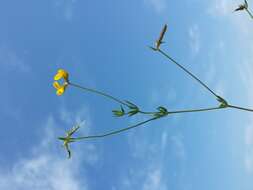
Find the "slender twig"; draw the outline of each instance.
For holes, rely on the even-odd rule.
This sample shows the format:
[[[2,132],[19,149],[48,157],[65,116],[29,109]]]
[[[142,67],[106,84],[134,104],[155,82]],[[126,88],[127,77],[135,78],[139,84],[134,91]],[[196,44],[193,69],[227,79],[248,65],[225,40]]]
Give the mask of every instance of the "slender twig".
[[[102,138],[118,134],[132,129],[135,128],[143,126],[145,124],[154,120],[160,119],[162,117],[153,117],[149,119],[136,124],[128,127],[117,130],[113,130],[113,131],[97,135],[93,135],[80,137],[72,138],[70,140],[78,141],[79,140],[84,140],[93,139]],[[227,106],[229,107],[216,107],[197,109],[180,110],[172,111],[168,112],[168,114],[163,116],[163,117],[168,116],[172,114],[187,113],[202,112],[218,110],[223,109],[229,108],[242,110],[245,111],[253,112],[253,109],[246,108],[237,106],[229,105]]]
[[[91,139],[98,138],[102,138],[106,137],[120,133],[127,131],[134,128],[143,126],[143,124],[145,124],[154,120],[156,120],[162,118],[162,117],[152,117],[152,118],[136,124],[135,125],[124,128],[117,130],[116,130],[106,133],[98,135],[82,136],[84,137],[71,138],[71,140],[76,140],[74,141],[81,140]],[[193,112],[202,112],[214,110],[223,109],[225,108],[218,107],[214,107],[212,108],[194,109],[189,110],[185,110],[171,111],[167,113],[169,114],[162,116],[164,117],[169,115],[172,114],[180,113]]]
[[[151,112],[143,111],[139,110],[139,114],[140,113],[148,115],[152,115],[158,113],[156,112]]]
[[[180,68],[188,74],[193,78],[200,84],[205,88],[212,94],[217,98],[219,98],[219,96],[212,90],[203,82],[196,76],[191,72],[185,68],[185,67],[180,64],[174,59],[167,54],[163,51],[160,49],[158,49],[158,53],[159,52],[164,56],[166,57]]]
[[[124,131],[128,131],[129,130],[140,126],[154,120],[158,119],[158,117],[154,117],[150,119],[144,121],[128,127],[117,130],[116,130],[106,133],[98,135],[85,136],[83,137],[72,138],[72,140],[76,140],[74,141],[78,140],[91,139],[98,138],[102,138],[113,135],[124,132]]]
[[[253,109],[241,107],[240,106],[228,105],[229,108],[232,108],[241,110],[251,112],[253,112]]]
[[[253,16],[251,12],[247,9],[245,9],[246,11],[253,20]]]
[[[125,102],[115,97],[100,91],[90,88],[84,87],[80,85],[72,83],[73,82],[68,82],[68,84],[72,86],[80,89],[86,91],[97,94],[110,99],[125,106],[130,107],[128,106],[130,105]],[[143,111],[138,109],[138,113],[144,114],[147,115],[153,115],[155,114],[159,112],[153,112]]]
[[[182,110],[174,111],[170,111],[169,114],[185,113],[196,112],[203,112],[217,110],[226,108],[224,107],[211,107],[213,108],[208,108],[196,109]]]
[[[95,90],[91,88],[84,87],[80,85],[72,83],[73,82],[69,82],[69,86],[70,85],[72,86],[88,92],[90,92],[103,96],[112,100],[123,105],[128,106],[128,104],[121,100],[110,95],[100,91],[96,90]]]

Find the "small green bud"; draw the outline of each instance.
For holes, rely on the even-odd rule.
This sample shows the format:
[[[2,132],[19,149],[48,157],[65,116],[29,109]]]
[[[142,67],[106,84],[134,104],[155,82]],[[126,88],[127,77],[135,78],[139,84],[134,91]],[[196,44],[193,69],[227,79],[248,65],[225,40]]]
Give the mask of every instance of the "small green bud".
[[[121,117],[125,115],[125,112],[122,106],[121,106],[120,110],[112,110],[113,114],[115,115],[113,116],[120,117]]]
[[[163,113],[167,113],[168,112],[166,108],[161,106],[160,106],[156,109],[159,111]]]
[[[228,107],[228,104],[226,100],[219,96],[217,97],[217,101],[221,102],[220,103],[220,107],[219,105],[220,108],[224,108]]]

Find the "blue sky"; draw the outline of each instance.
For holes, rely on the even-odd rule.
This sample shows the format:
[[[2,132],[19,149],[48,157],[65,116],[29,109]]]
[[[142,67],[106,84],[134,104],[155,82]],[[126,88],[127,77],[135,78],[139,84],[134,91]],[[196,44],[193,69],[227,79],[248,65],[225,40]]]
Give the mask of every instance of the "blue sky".
[[[53,77],[59,68],[68,70],[72,82],[104,91],[122,99],[126,99],[136,103],[146,110],[151,110],[161,105],[165,106],[170,110],[202,107],[216,105],[216,100],[180,70],[158,54],[146,47],[153,44],[164,24],[169,24],[163,49],[207,83],[213,89],[233,104],[244,106],[253,107],[251,86],[253,85],[252,68],[253,48],[252,37],[253,23],[245,12],[231,13],[242,1],[216,0],[169,1],[165,0],[123,0],[91,1],[69,0],[20,1],[14,0],[0,2],[0,78],[2,82],[0,97],[0,121],[1,125],[0,142],[0,189],[17,190],[71,190],[126,190],[130,189],[151,190],[157,189],[162,190],[170,189],[177,190],[221,190],[225,189],[236,190],[253,190],[253,118],[251,113],[234,110],[228,110],[205,113],[196,113],[171,116],[117,136],[73,144],[73,158],[68,160],[65,152],[56,138],[77,123],[83,121],[79,135],[95,134],[131,125],[145,118],[141,117],[120,119],[112,117],[111,110],[119,107],[115,103],[70,87],[63,96],[57,97],[52,86]],[[249,6],[253,8],[253,1],[249,1]]]

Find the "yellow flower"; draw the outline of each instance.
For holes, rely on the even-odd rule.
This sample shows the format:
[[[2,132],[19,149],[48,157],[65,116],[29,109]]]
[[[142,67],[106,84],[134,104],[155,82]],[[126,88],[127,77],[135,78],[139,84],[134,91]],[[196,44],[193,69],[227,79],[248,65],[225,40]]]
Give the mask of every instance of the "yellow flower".
[[[64,82],[68,82],[68,72],[62,69],[59,69],[57,73],[54,77],[54,80],[60,80],[62,78],[66,81]]]
[[[67,83],[65,83],[62,85],[61,85],[57,82],[55,81],[53,84],[54,88],[57,90],[56,93],[58,96],[62,95],[64,92],[67,86]]]
[[[69,78],[68,80],[69,75],[68,72],[62,69],[59,69],[57,73],[54,77],[55,82],[53,84],[54,88],[57,90],[56,93],[59,96],[63,94],[65,90],[69,83]],[[62,79],[63,77],[64,81],[63,85],[60,84],[56,81]]]

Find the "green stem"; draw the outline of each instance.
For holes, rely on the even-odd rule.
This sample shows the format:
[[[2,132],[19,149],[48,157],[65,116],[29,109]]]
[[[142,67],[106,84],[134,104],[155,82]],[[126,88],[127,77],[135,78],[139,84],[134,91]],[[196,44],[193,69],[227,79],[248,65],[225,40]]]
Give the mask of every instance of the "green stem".
[[[253,109],[246,108],[238,106],[230,105],[228,105],[228,107],[241,110],[251,112],[253,112]]]
[[[220,97],[212,90],[203,82],[197,77],[192,73],[184,67],[171,57],[160,49],[158,49],[158,53],[159,52],[166,57],[180,68],[188,74],[193,78],[200,84],[205,88],[212,94],[217,98]]]
[[[247,9],[245,9],[251,18],[253,19],[253,16],[251,12]]]
[[[80,89],[86,91],[91,92],[96,94],[101,95],[114,101],[121,104],[126,106],[129,107],[129,105],[123,101],[119,100],[119,99],[112,96],[103,92],[96,90],[90,88],[84,87],[80,85],[69,82],[67,83],[72,86]],[[139,110],[139,114],[140,113],[148,115],[152,115],[158,112],[148,112]]]
[[[159,112],[148,112],[139,110],[138,114],[139,113],[148,115],[152,115],[157,113]]]
[[[172,111],[168,112],[168,114],[184,113],[195,112],[202,112],[216,110],[221,109],[225,109],[222,107],[211,107],[213,108],[208,108],[194,109],[186,110]]]
[[[116,130],[106,133],[98,135],[85,136],[83,137],[71,138],[71,140],[82,140],[98,138],[102,138],[113,135],[127,131],[134,128],[139,127],[142,125],[154,120],[161,118],[162,117],[153,117],[153,118],[146,120],[142,122],[136,124],[132,126],[124,128],[117,130]],[[191,112],[201,112],[214,110],[223,109],[225,108],[215,107],[214,107],[212,108],[196,109],[186,110],[172,111],[167,113],[170,114],[182,113]],[[169,115],[166,115],[163,117],[167,116]]]
[[[83,137],[72,138],[70,139],[76,141],[79,140],[85,140],[89,139],[102,138],[118,134],[129,130],[135,128],[139,127],[145,124],[154,120],[160,119],[162,117],[154,117],[150,119],[149,119],[131,126],[117,130],[116,130],[106,133],[98,135],[83,136]],[[246,111],[253,112],[253,109],[246,108],[232,105],[228,105],[228,107],[216,107],[197,109],[181,110],[175,111],[171,111],[167,113],[169,114],[164,116],[164,117],[172,114],[183,113],[197,112],[201,112],[217,110],[221,109],[230,108],[242,110]],[[154,113],[156,112],[148,112],[148,114]]]
[[[89,88],[81,86],[80,85],[69,82],[68,84],[72,86],[80,89],[86,91],[90,92],[103,96],[112,100],[123,105],[127,106],[129,105],[124,102],[120,100],[119,99],[112,96],[103,92],[99,91]]]
[[[87,139],[102,138],[113,135],[124,132],[125,131],[132,129],[147,123],[154,120],[158,119],[158,117],[154,117],[152,118],[136,124],[135,125],[124,128],[117,130],[116,130],[106,133],[100,135],[96,135],[86,136],[82,137],[72,138],[72,140],[82,140]]]

